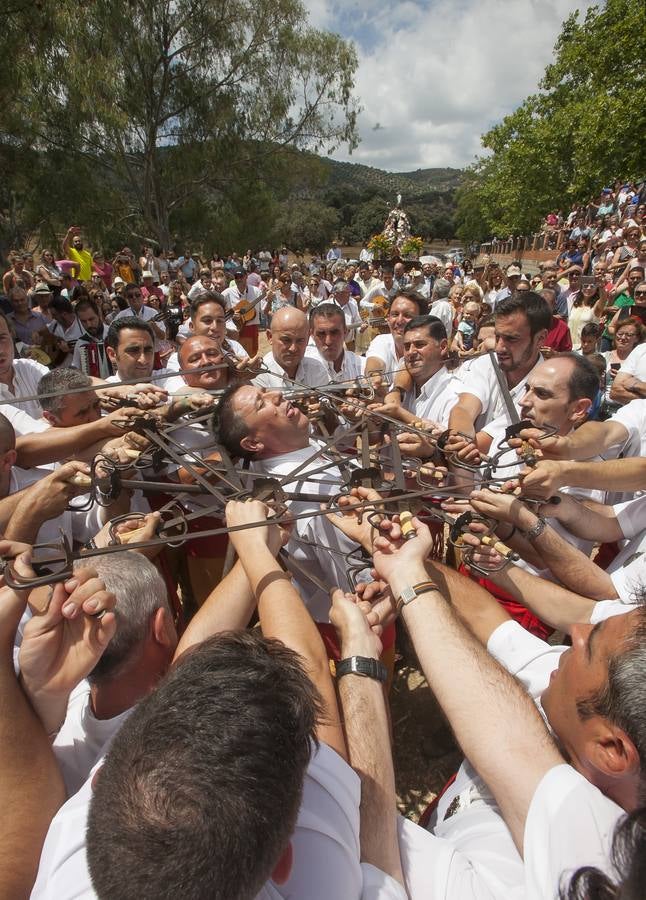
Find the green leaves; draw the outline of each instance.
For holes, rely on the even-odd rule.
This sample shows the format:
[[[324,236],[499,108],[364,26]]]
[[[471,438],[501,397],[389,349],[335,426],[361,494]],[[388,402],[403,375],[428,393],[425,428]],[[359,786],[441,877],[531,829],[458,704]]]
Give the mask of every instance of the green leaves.
[[[459,235],[467,241],[480,235],[506,237],[511,233],[528,233],[538,229],[543,218],[551,209],[568,208],[573,202],[586,200],[604,185],[618,178],[642,178],[646,165],[642,136],[646,122],[646,79],[642,62],[646,59],[646,7],[642,0],[608,0],[603,7],[590,7],[583,23],[576,12],[565,21],[555,47],[555,60],[547,67],[540,85],[540,92],[527,98],[519,108],[481,137],[484,148],[492,152],[471,169],[458,196]]]

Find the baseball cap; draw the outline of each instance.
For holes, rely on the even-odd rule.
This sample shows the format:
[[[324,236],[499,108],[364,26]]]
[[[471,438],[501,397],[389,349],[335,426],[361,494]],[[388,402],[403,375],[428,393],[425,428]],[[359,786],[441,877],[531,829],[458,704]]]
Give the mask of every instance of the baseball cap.
[[[520,267],[513,265],[509,265],[506,270],[506,275],[509,277],[520,277],[522,273]]]
[[[121,284],[125,284],[125,282],[121,277],[117,276],[117,277],[113,279],[113,285]]]

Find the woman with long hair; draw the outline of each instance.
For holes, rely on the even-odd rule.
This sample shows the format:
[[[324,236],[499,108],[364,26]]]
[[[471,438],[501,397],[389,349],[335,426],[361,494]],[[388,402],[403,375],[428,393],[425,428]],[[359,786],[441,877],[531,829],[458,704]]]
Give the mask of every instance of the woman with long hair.
[[[61,280],[62,272],[56,264],[53,252],[47,248],[41,251],[39,262],[36,268],[36,274],[41,281],[46,283],[54,296],[58,296],[61,289]]]
[[[601,290],[598,284],[594,283],[582,285],[574,298],[568,319],[568,325],[574,351],[580,350],[581,344],[581,331],[586,324],[590,322],[598,323],[602,316],[607,302],[605,292]]]
[[[613,336],[613,346],[611,350],[606,351],[601,354],[606,359],[606,372],[605,405],[609,414],[619,408],[620,404],[615,403],[609,399],[610,392],[615,377],[621,366],[636,346],[643,342],[646,336],[646,330],[639,319],[634,317],[630,317],[618,323]]]

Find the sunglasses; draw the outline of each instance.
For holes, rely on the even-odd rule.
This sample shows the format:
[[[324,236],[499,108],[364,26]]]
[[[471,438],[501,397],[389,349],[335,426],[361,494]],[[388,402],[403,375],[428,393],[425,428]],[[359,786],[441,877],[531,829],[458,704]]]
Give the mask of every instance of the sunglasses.
[[[646,290],[642,290],[640,291],[635,291],[635,296],[646,296]]]

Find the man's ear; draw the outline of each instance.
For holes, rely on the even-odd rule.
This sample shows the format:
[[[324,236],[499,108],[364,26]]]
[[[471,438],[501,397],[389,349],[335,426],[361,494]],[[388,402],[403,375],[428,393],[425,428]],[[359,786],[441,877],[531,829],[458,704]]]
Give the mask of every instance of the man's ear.
[[[631,778],[637,776],[640,770],[640,763],[639,754],[632,740],[622,728],[601,718],[603,726],[597,730],[593,740],[588,743],[588,757],[593,766],[606,778],[616,779]]]
[[[576,425],[581,424],[589,413],[593,405],[591,400],[588,398],[582,398],[573,402],[571,412],[569,417],[571,422]]]
[[[2,456],[0,462],[0,466],[2,471],[8,471],[16,464],[17,456],[17,452],[14,448],[5,452]]]
[[[276,884],[280,885],[286,883],[291,873],[293,862],[293,849],[290,841],[280,857],[271,874],[271,878]]]
[[[111,363],[115,364],[116,362],[116,354],[115,350],[111,347],[107,346],[106,349],[106,353]]]
[[[445,358],[448,354],[448,340],[443,338],[440,342],[440,348],[441,356]]]
[[[51,412],[47,411],[43,411],[42,416],[43,419],[48,422],[48,424],[55,427],[57,423],[56,418]]]
[[[264,444],[251,436],[252,435],[246,435],[240,442],[241,448],[250,453],[259,454],[264,448]]]
[[[154,614],[152,621],[152,628],[155,640],[159,644],[174,650],[177,643],[177,635],[172,618],[167,610],[163,607],[159,607]]]

